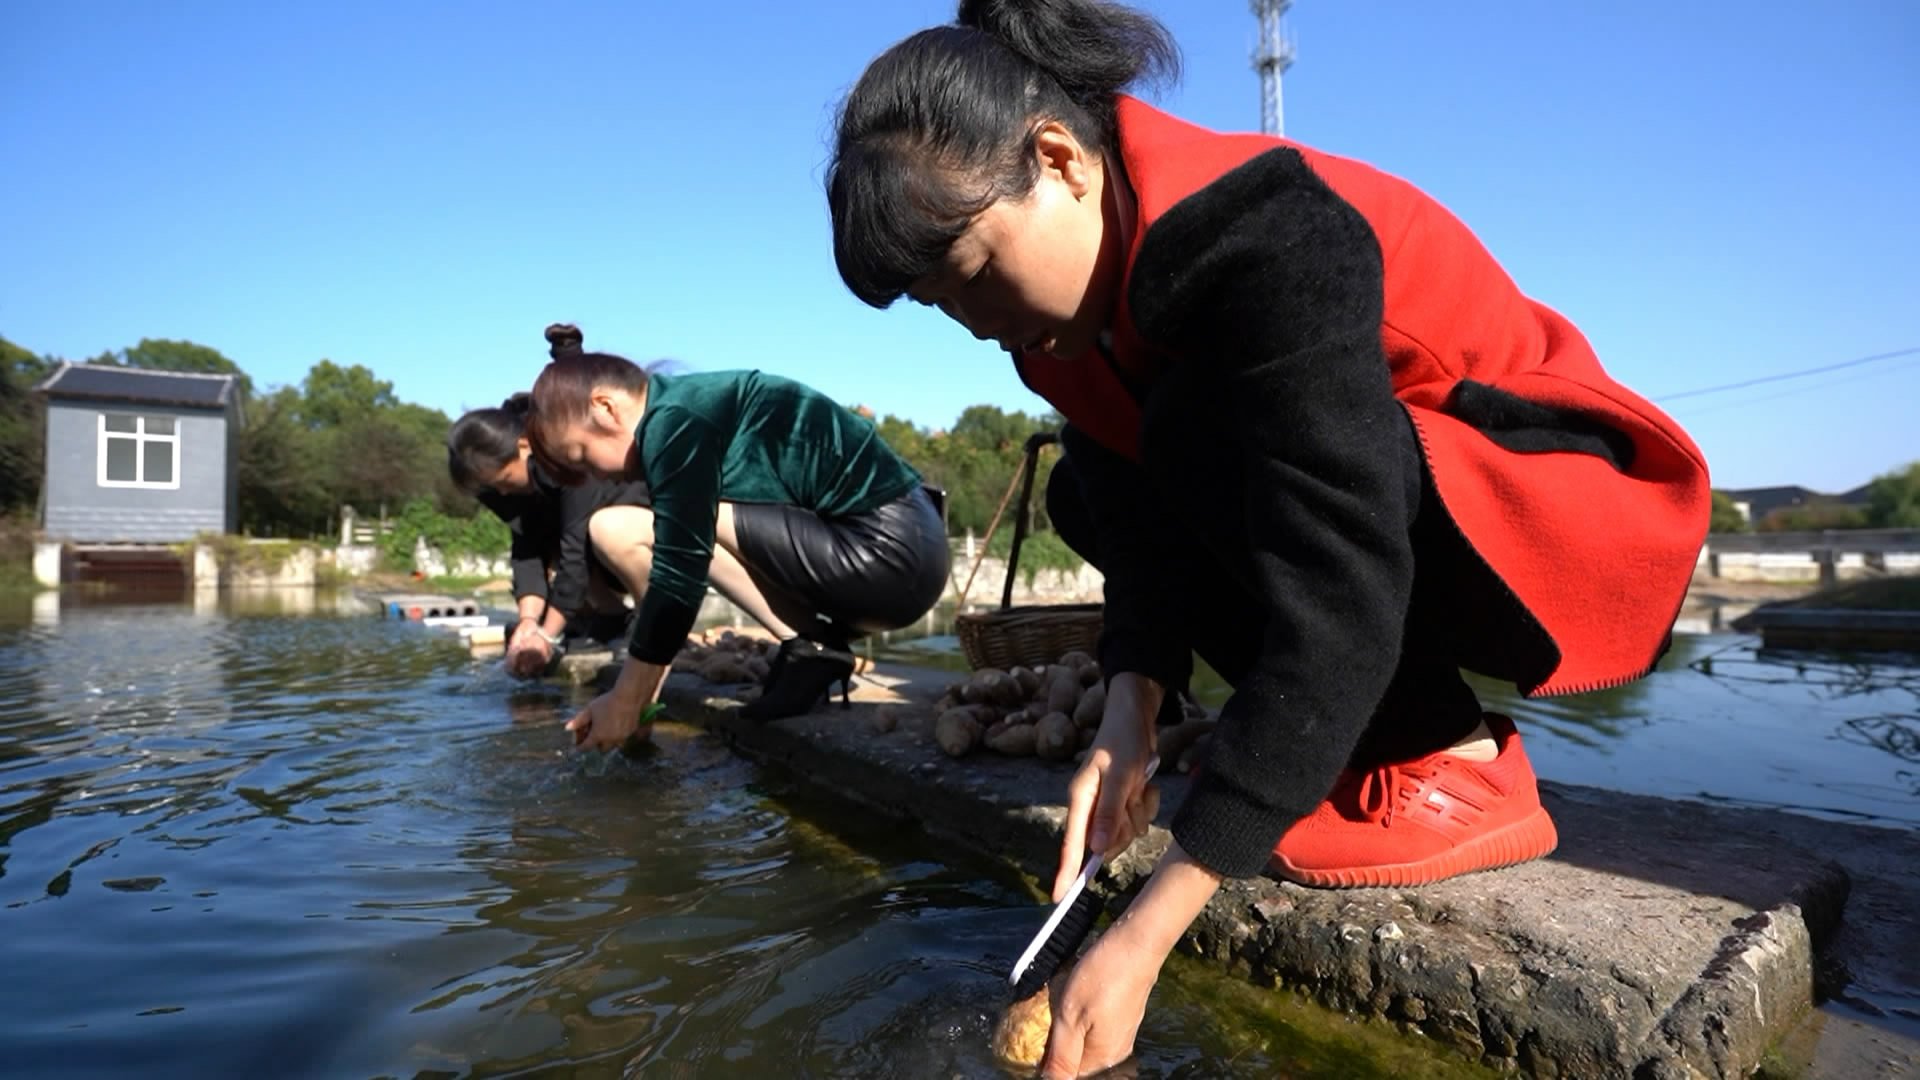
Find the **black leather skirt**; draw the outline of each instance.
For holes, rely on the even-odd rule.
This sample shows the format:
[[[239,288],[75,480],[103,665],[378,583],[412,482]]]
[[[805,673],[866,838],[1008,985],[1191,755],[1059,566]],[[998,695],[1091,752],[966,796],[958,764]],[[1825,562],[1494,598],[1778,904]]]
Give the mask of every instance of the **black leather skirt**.
[[[828,639],[906,627],[924,616],[937,602],[947,585],[950,559],[944,523],[925,487],[917,487],[894,500],[863,513],[826,518],[809,509],[785,504],[734,503],[734,524],[744,563],[779,615],[807,636]]]

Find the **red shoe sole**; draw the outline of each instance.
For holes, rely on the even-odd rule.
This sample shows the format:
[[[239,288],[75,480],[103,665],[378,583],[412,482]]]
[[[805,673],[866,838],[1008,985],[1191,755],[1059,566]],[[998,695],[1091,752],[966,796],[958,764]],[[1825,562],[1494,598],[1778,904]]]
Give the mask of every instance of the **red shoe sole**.
[[[1557,831],[1544,806],[1516,822],[1474,838],[1427,859],[1409,863],[1349,868],[1303,869],[1294,866],[1279,852],[1272,859],[1272,868],[1281,877],[1303,885],[1326,888],[1403,887],[1428,884],[1475,871],[1499,868],[1548,856],[1557,847]]]

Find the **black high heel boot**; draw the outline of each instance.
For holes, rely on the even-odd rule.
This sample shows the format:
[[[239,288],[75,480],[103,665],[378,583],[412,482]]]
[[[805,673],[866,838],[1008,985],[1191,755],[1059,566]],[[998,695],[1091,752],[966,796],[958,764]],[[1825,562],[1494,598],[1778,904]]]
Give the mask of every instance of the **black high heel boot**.
[[[843,706],[850,706],[850,688],[855,659],[851,653],[797,637],[782,642],[770,665],[767,681],[759,698],[743,707],[741,715],[749,720],[766,721],[805,713],[829,694],[836,682],[841,686]]]

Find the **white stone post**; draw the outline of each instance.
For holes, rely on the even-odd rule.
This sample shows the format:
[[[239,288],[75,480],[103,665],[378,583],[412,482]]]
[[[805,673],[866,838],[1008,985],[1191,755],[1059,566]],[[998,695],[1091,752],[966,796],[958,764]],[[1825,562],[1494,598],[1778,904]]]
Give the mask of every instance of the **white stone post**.
[[[414,552],[414,568],[426,577],[437,577],[446,576],[448,572],[447,565],[442,553],[428,546],[423,536],[417,536]]]
[[[61,581],[62,544],[56,541],[36,541],[33,559],[33,570],[36,582],[44,588],[59,589]]]
[[[217,590],[221,585],[219,560],[215,551],[210,545],[195,543],[192,554],[193,561],[192,568],[193,586],[197,592]]]

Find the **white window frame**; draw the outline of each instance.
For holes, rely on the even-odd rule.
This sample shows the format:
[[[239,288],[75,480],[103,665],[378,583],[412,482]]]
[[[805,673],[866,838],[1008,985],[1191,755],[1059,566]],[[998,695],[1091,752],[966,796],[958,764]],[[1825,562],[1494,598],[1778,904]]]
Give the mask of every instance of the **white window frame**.
[[[145,431],[149,414],[115,411],[115,416],[131,416],[135,421],[135,430],[131,432],[108,432],[105,422],[109,414],[103,411],[97,415],[97,485],[103,488],[124,488],[158,490],[178,490],[180,486],[180,418],[173,415],[174,429],[173,434],[150,434]],[[135,444],[136,479],[132,481],[109,480],[108,475],[108,438],[133,440]],[[167,482],[145,481],[146,443],[165,442],[172,446],[172,479]]]

